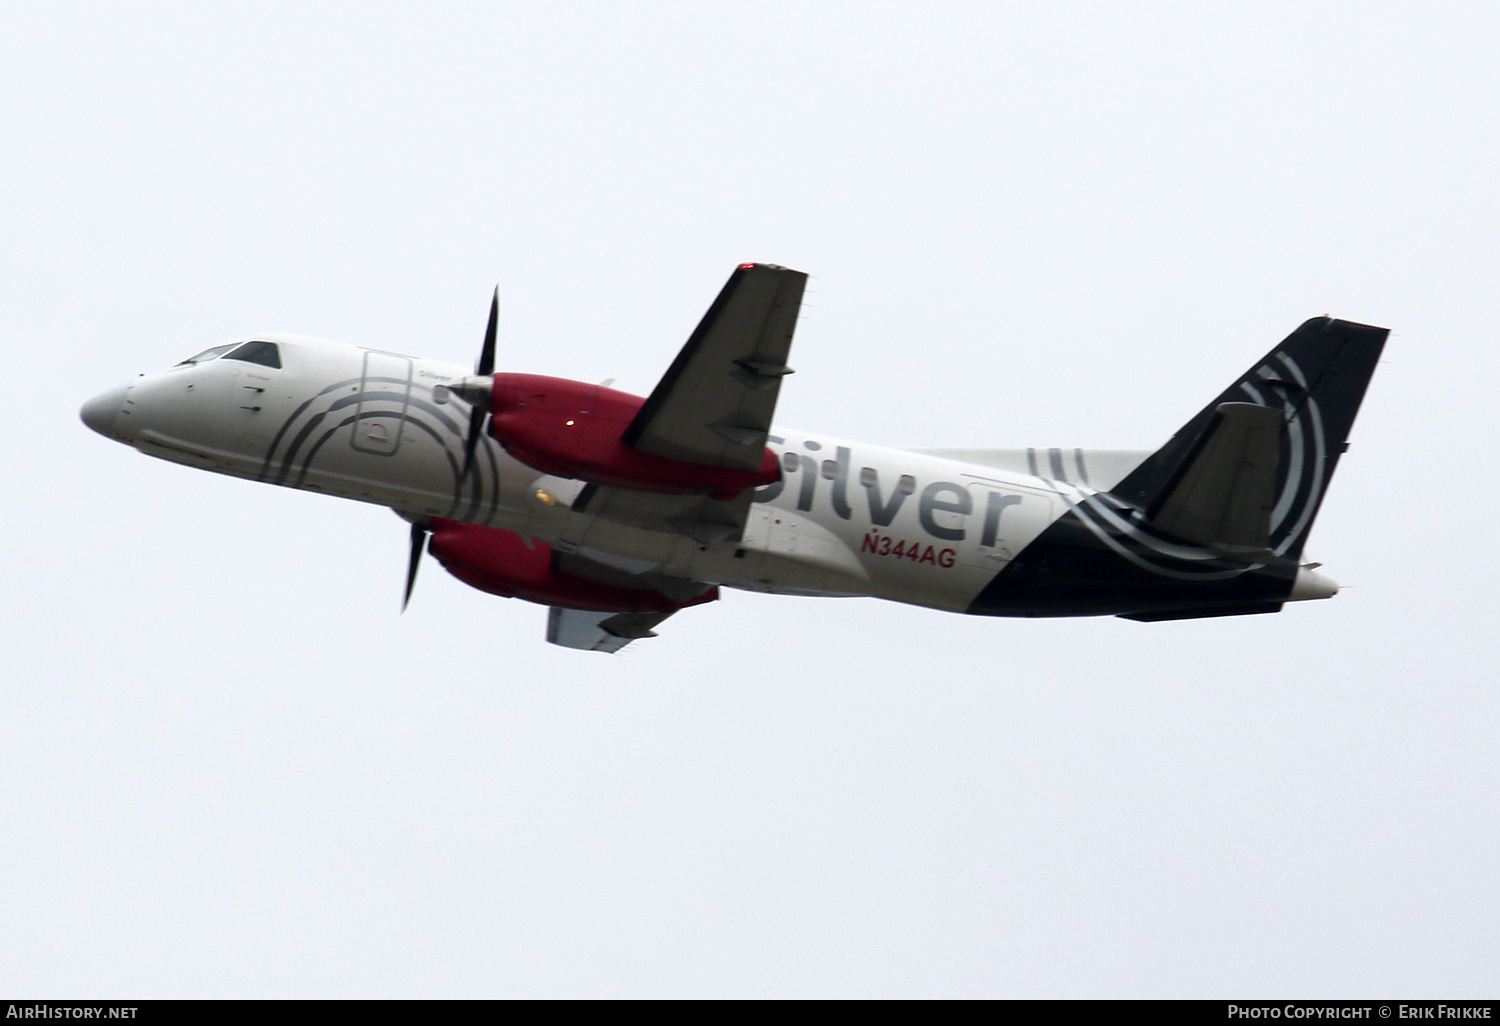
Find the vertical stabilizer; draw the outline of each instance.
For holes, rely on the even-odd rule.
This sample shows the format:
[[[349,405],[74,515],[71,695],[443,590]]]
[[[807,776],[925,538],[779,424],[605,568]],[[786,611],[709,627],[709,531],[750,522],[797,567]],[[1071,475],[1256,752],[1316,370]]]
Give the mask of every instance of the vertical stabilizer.
[[[1155,527],[1184,539],[1231,548],[1259,548],[1262,536],[1270,552],[1291,559],[1299,558],[1387,337],[1388,329],[1327,318],[1309,319],[1198,414],[1114,488],[1113,494],[1147,512]],[[1264,407],[1280,411],[1279,428],[1245,406]],[[1274,478],[1268,465],[1269,430],[1276,430]]]

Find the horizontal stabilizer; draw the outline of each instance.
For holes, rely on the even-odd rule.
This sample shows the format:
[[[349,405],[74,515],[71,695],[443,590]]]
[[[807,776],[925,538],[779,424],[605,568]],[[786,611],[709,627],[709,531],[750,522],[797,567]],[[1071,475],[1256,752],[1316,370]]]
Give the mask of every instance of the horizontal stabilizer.
[[[1270,519],[1274,505],[1278,452],[1283,415],[1280,409],[1249,403],[1220,403],[1196,453],[1183,463],[1178,479],[1166,489],[1148,518],[1152,526],[1166,534],[1240,556],[1269,555]]]
[[[1153,454],[1151,450],[1088,449],[1074,448],[981,449],[971,448],[913,448],[909,451],[1045,479],[1066,484],[1081,484],[1095,490],[1109,491]]]

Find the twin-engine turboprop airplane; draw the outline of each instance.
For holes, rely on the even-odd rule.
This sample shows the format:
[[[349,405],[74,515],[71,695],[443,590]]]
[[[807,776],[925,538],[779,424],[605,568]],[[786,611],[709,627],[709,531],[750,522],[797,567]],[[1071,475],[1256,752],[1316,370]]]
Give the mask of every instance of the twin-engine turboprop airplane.
[[[1154,452],[1068,449],[890,449],[772,425],[807,275],[767,263],[739,265],[649,398],[594,384],[494,370],[498,293],[476,369],[300,336],[273,334],[211,348],[162,373],[144,376],[85,403],[81,417],[90,428],[154,456],[226,474],[390,506],[413,525],[405,597],[409,599],[424,546],[458,579],[487,592],[550,606],[547,640],[573,648],[615,652],[682,608],[717,599],[720,587],[796,595],[872,596],[957,612],[1004,616],[1115,615],[1143,621],[1275,612],[1287,601],[1331,597],[1338,586],[1302,559],[1303,548],[1387,335],[1387,330],[1323,317],[1305,322]]]

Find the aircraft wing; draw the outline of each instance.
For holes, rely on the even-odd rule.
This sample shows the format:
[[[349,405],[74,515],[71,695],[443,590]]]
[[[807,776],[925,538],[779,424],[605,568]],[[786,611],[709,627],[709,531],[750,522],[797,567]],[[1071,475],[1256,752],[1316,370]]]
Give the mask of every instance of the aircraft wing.
[[[660,382],[624,433],[624,442],[645,453],[688,462],[751,471],[760,469],[782,377],[792,372],[786,363],[807,277],[804,273],[769,264],[742,264],[735,270]]]
[[[556,607],[551,607],[548,616],[547,641],[560,646],[589,651],[615,652],[637,639],[656,636],[653,628],[673,614],[656,612],[626,613],[594,612]]]
[[[704,545],[740,538],[754,495],[748,490],[727,502],[700,495],[674,495],[590,484],[582,490],[572,504],[573,511],[648,530],[683,533]]]

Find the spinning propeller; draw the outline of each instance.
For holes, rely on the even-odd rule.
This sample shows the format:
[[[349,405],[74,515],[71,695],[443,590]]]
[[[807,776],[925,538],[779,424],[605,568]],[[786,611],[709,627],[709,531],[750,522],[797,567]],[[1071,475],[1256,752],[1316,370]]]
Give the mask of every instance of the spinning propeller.
[[[490,411],[490,402],[493,390],[493,378],[498,318],[498,285],[494,293],[485,338],[473,375],[450,385],[450,390],[471,404],[470,424],[465,444],[465,459],[460,481],[466,480],[473,468],[474,455]]]
[[[498,285],[493,295],[485,337],[473,376],[461,379],[449,385],[449,391],[461,397],[471,405],[468,432],[465,441],[465,458],[459,482],[466,481],[473,469],[475,452],[490,412],[498,321]],[[402,604],[402,613],[406,609],[414,589],[423,551],[430,531],[430,520],[413,520],[411,527],[407,574]]]

